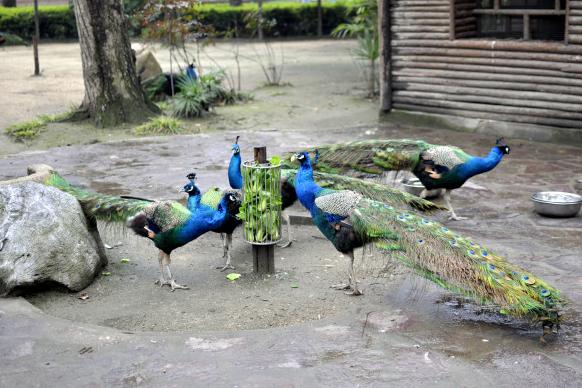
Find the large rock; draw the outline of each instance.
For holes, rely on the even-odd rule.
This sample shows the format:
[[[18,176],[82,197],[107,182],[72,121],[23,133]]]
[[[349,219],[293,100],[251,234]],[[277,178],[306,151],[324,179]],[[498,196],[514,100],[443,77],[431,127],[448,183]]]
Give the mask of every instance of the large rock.
[[[58,283],[74,291],[81,290],[90,284],[98,272],[107,262],[102,243],[97,231],[95,222],[86,218],[77,200],[72,196],[57,189],[30,181],[7,185],[0,185],[0,295],[5,295],[16,287],[36,285],[49,282]]]
[[[151,51],[146,50],[136,55],[136,67],[137,73],[140,78],[142,82],[152,79],[162,74],[162,70],[160,65]]]

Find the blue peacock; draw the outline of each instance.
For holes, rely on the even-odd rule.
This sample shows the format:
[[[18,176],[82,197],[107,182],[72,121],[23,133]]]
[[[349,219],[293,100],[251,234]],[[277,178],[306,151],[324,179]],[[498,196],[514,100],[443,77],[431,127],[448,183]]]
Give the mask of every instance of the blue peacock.
[[[303,152],[292,156],[301,163],[295,179],[295,189],[300,202],[310,213],[314,224],[337,249],[349,257],[349,274],[348,283],[337,288],[349,289],[353,295],[361,294],[354,269],[354,249],[366,245],[371,245],[378,249],[380,254],[390,255],[414,270],[419,275],[446,289],[472,298],[481,303],[497,306],[502,313],[520,317],[526,317],[543,323],[545,332],[560,320],[559,309],[564,302],[559,291],[538,277],[508,262],[498,255],[468,238],[460,235],[438,223],[409,211],[401,210],[391,204],[369,199],[353,191],[337,191],[323,188],[315,182],[309,153]]]
[[[196,183],[196,173],[191,173],[186,176],[189,181],[181,191],[186,192],[188,196],[187,204],[188,208],[191,212],[200,211],[217,211],[221,204],[221,200],[227,192],[241,198],[240,190],[224,190],[217,188],[212,188],[202,194]],[[224,266],[218,266],[217,269],[224,271],[227,269],[235,269],[231,262],[232,258],[230,253],[232,242],[232,236],[235,230],[241,223],[237,216],[240,205],[240,201],[231,205],[223,222],[217,227],[212,229],[213,232],[220,233],[223,240],[223,258],[227,258]]]
[[[353,190],[369,198],[387,202],[408,205],[419,210],[428,211],[428,212],[442,209],[441,207],[430,202],[393,188],[359,179],[336,174],[330,174],[322,172],[315,172],[314,177],[321,186],[341,190],[346,189]],[[289,247],[292,243],[290,216],[285,210],[297,201],[296,191],[294,185],[294,181],[296,170],[292,168],[283,168],[281,172],[281,180],[280,185],[281,189],[282,207],[283,211],[281,215],[287,226],[287,241],[279,247]],[[237,136],[234,143],[231,148],[232,154],[229,164],[228,173],[228,177],[231,188],[238,189],[242,188],[241,157],[240,147],[238,143],[240,136]]]
[[[170,268],[172,251],[194,240],[209,231],[219,230],[230,218],[232,214],[237,215],[241,202],[240,193],[231,190],[218,192],[218,196],[214,193],[210,196],[216,203],[215,207],[203,205],[204,198],[201,198],[201,205],[190,210],[177,202],[171,201],[152,201],[134,198],[124,198],[105,195],[90,191],[71,185],[57,173],[53,171],[49,174],[44,183],[57,188],[72,195],[77,198],[87,216],[110,223],[117,222],[127,222],[127,226],[140,236],[150,239],[159,250],[160,278],[157,282],[160,286],[169,285],[172,291],[176,289],[187,289],[188,287],[177,283],[173,277]]]
[[[510,153],[510,147],[504,143],[503,138],[499,138],[486,157],[473,156],[454,146],[433,145],[420,140],[397,139],[357,141],[318,147],[320,158],[316,169],[334,173],[360,173],[376,175],[380,175],[386,171],[410,170],[422,183],[427,189],[421,193],[421,198],[426,194],[426,190],[445,189],[444,199],[450,212],[450,220],[461,220],[466,218],[457,216],[451,204],[449,192],[462,186],[467,180],[476,175],[484,173],[493,169],[501,162],[503,156]]]

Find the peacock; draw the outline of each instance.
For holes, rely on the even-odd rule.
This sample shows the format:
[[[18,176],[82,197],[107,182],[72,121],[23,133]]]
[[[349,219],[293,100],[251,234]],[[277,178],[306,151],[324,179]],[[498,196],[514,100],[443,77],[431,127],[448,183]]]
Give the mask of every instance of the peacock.
[[[379,254],[390,255],[412,269],[421,276],[448,290],[470,297],[481,303],[497,306],[502,313],[518,317],[526,317],[543,323],[545,332],[560,321],[559,309],[565,302],[559,291],[531,273],[512,264],[490,250],[436,222],[410,211],[404,211],[393,205],[369,199],[354,191],[337,191],[320,187],[314,180],[314,175],[309,154],[303,152],[293,156],[300,164],[295,180],[295,189],[300,202],[310,213],[314,224],[338,251],[349,257],[348,283],[335,287],[350,290],[352,295],[361,295],[354,269],[354,249],[366,245],[375,247]]]
[[[209,231],[217,230],[229,220],[230,214],[237,214],[241,203],[240,194],[235,191],[224,191],[213,208],[200,206],[191,211],[177,202],[171,201],[154,201],[132,198],[124,198],[105,195],[83,189],[70,184],[56,172],[52,171],[43,182],[47,185],[55,187],[76,197],[87,216],[110,223],[123,222],[138,235],[150,239],[159,250],[160,278],[157,282],[160,286],[169,285],[172,291],[179,289],[188,289],[188,287],[177,283],[173,278],[170,268],[171,260],[170,256],[172,251],[194,240]]]
[[[445,189],[444,200],[450,212],[450,220],[462,220],[467,218],[457,216],[451,204],[450,191],[459,188],[469,179],[474,176],[491,170],[497,166],[505,155],[510,153],[510,147],[504,143],[503,138],[499,138],[486,157],[473,156],[454,146],[433,145],[420,140],[375,140],[359,141],[318,147],[319,155],[319,162],[316,167],[320,170],[335,173],[355,172],[374,175],[380,175],[386,171],[409,170],[421,181],[425,188],[421,194],[421,198],[426,195],[426,190]]]
[[[204,211],[216,211],[220,205],[221,199],[226,191],[215,187],[210,189],[203,194],[197,186],[195,173],[191,173],[186,176],[190,182],[186,184],[181,191],[188,193],[188,199],[187,203],[188,209],[192,212],[203,210]],[[231,255],[230,250],[232,243],[232,235],[234,231],[242,222],[236,217],[241,203],[235,203],[228,209],[227,214],[223,222],[216,228],[212,229],[213,232],[220,233],[223,240],[223,258],[226,258],[226,263],[222,266],[216,268],[224,271],[227,269],[235,269],[231,262]],[[236,190],[228,190],[229,193],[240,197],[240,191]]]
[[[369,198],[390,202],[394,201],[401,204],[406,204],[417,209],[425,211],[432,211],[442,209],[441,207],[430,202],[396,189],[387,187],[379,184],[341,175],[316,172],[315,179],[324,187],[336,189],[348,189],[356,191],[364,195]],[[287,226],[287,242],[278,246],[284,248],[290,246],[292,243],[290,216],[285,210],[297,201],[297,197],[294,185],[295,169],[291,168],[284,168],[281,172],[281,182],[280,182],[283,211],[281,215]],[[238,189],[242,187],[241,157],[240,150],[238,143],[240,136],[237,136],[232,147],[232,155],[229,163],[228,174],[229,183],[233,189]]]

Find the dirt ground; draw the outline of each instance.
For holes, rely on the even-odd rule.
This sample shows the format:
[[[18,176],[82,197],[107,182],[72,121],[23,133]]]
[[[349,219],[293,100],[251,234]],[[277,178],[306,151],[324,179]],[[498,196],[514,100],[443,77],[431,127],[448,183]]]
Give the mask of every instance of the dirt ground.
[[[264,87],[265,79],[259,64],[246,58],[241,59],[242,90],[254,94],[255,100],[241,105],[218,107],[217,114],[203,119],[185,121],[185,127],[189,133],[207,132],[217,130],[291,130],[313,128],[323,129],[356,127],[376,121],[378,114],[375,103],[364,98],[365,92],[361,71],[349,52],[356,46],[353,41],[322,40],[318,41],[293,41],[272,43],[278,59],[284,62],[282,83],[287,86],[275,87]],[[25,47],[0,48],[0,84],[3,90],[0,96],[0,129],[17,122],[30,120],[41,114],[52,114],[66,111],[82,102],[84,90],[80,53],[78,44],[44,44],[40,46],[41,77],[33,77],[32,49]],[[96,129],[87,124],[52,124],[35,140],[28,144],[16,144],[0,133],[0,156],[22,151],[74,144],[120,140],[132,137],[131,126],[104,130]],[[234,75],[234,61],[231,53],[233,46],[227,42],[207,47],[200,55],[201,71],[215,71],[216,63]],[[248,58],[265,58],[265,48],[260,44],[242,42],[241,51]],[[167,51],[161,48],[152,47],[158,60],[166,72],[170,69]]]

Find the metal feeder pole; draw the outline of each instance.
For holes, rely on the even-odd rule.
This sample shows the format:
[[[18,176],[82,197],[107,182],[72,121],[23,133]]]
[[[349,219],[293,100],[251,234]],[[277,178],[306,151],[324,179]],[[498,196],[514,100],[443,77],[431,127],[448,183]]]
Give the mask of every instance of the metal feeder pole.
[[[254,273],[267,274],[271,274],[275,273],[274,254],[274,244],[264,245],[256,245],[252,244],[253,264]],[[267,152],[266,147],[254,147],[254,161],[260,164],[267,163]]]

